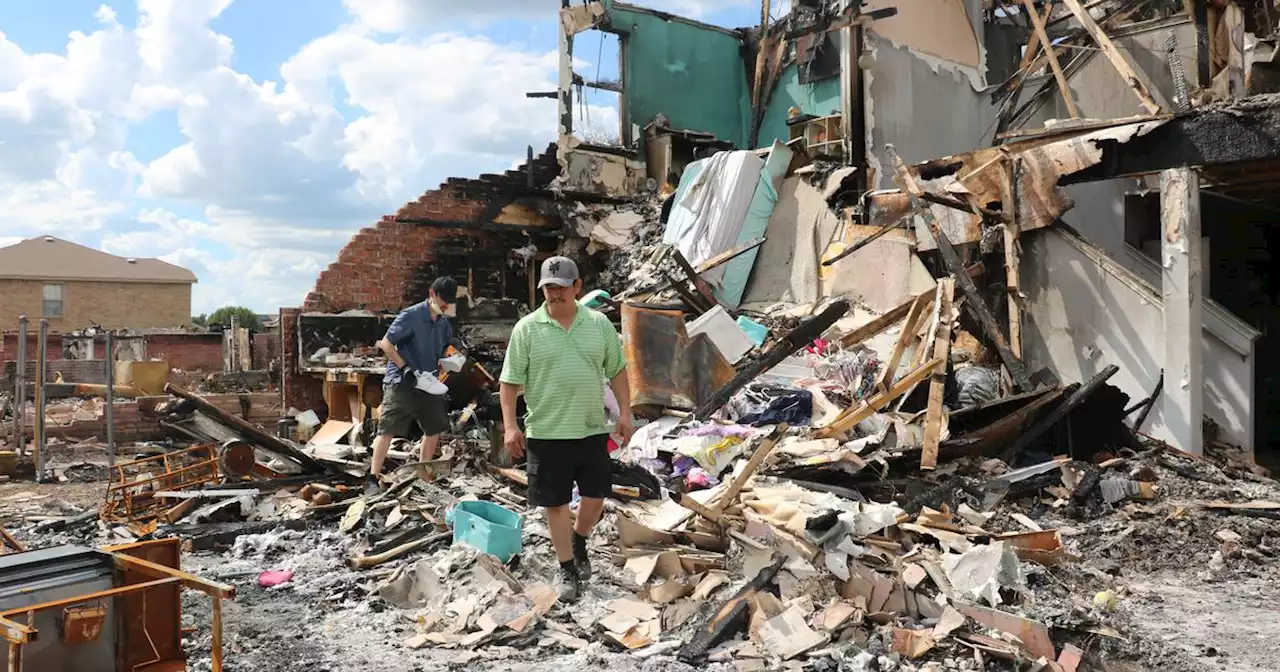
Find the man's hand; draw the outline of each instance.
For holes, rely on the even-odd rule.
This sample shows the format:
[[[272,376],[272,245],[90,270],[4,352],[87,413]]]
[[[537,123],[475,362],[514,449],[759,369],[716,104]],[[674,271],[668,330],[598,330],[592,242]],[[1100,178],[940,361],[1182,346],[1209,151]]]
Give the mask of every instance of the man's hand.
[[[525,453],[525,436],[523,432],[518,428],[506,428],[504,435],[504,446],[515,459],[519,459],[523,457]]]
[[[616,433],[621,440],[621,444],[625,446],[627,444],[634,433],[634,428],[633,419],[630,412],[624,412],[617,425]]]

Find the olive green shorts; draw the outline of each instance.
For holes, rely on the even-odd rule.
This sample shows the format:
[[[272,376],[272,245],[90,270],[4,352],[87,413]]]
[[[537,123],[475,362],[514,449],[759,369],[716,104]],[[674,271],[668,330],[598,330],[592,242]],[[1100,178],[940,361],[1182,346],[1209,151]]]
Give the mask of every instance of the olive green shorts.
[[[398,437],[407,437],[412,423],[417,422],[425,437],[435,436],[449,429],[448,402],[446,396],[428,394],[411,386],[397,383],[383,385],[383,400],[380,410],[378,436],[387,435]]]

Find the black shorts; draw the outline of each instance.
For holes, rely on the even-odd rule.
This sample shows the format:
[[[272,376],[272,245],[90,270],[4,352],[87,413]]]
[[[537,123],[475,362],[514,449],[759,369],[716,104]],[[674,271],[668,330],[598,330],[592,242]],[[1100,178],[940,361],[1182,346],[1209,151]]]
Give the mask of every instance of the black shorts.
[[[566,440],[540,440],[531,438],[527,440],[527,471],[529,482],[529,504],[541,507],[559,507],[570,503],[575,482],[581,497],[603,499],[612,493],[612,461],[608,453],[608,434],[601,434],[580,439]]]
[[[425,436],[431,437],[442,433],[450,428],[447,396],[432,395],[405,384],[395,383],[383,386],[383,401],[379,413],[378,436],[389,435],[397,437],[407,437],[413,423],[417,423]]]

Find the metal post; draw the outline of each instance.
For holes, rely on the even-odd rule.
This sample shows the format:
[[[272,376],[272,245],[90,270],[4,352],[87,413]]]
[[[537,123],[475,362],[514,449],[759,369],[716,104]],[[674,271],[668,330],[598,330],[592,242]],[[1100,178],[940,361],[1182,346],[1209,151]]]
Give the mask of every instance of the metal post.
[[[222,626],[222,620],[221,599],[217,594],[212,596],[212,632],[211,655],[211,668],[212,672],[222,672],[223,668],[223,662],[222,641],[223,637]]]
[[[115,363],[114,346],[114,335],[109,330],[106,335],[105,349],[106,367],[106,406],[105,413],[108,460],[109,466],[114,467],[116,451],[114,436],[113,409],[114,403],[114,367]]]
[[[26,456],[25,423],[26,377],[27,341],[28,333],[28,317],[24,314],[19,317],[17,360],[15,374],[15,397],[16,409],[14,421],[14,432],[15,444],[20,455]]]
[[[45,318],[40,320],[38,335],[38,349],[35,392],[35,460],[36,480],[39,484],[44,481],[45,437],[46,381],[47,357],[47,342],[48,322]]]

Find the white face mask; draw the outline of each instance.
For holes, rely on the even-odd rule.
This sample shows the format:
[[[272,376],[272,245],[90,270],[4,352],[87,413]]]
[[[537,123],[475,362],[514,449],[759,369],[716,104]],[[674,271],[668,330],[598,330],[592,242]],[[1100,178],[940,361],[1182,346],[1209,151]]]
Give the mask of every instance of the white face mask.
[[[436,298],[432,297],[430,300],[430,306],[436,314],[451,317],[455,316],[456,312],[453,306],[451,304],[446,310],[442,303]]]

